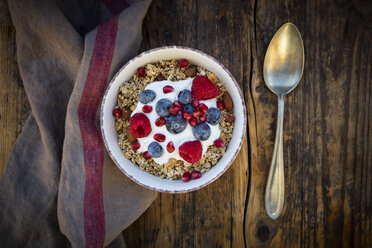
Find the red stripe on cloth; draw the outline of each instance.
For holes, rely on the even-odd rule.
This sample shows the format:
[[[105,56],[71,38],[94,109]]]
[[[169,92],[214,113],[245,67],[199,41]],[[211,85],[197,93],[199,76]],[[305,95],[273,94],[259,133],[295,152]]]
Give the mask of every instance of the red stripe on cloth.
[[[84,88],[78,108],[78,117],[84,152],[85,181],[84,204],[84,221],[85,247],[103,247],[105,235],[105,228],[104,209],[102,184],[104,155],[103,144],[100,134],[95,124],[95,119],[98,107],[102,98],[108,77],[113,56],[116,37],[118,26],[118,16],[115,16],[99,26],[97,31],[94,48],[92,55],[86,80]]]
[[[101,1],[107,8],[113,14],[117,14],[124,10],[125,9],[130,6],[126,1],[122,0],[101,0]]]

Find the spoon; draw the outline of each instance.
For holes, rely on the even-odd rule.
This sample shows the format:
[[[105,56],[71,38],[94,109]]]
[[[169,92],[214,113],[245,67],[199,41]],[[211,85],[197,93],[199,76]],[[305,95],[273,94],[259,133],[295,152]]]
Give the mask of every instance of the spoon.
[[[276,135],[274,148],[265,194],[265,206],[268,216],[273,219],[278,218],[282,211],[284,199],[284,179],[283,156],[283,128],[284,106],[284,97],[297,86],[302,76],[304,65],[304,50],[302,38],[298,30],[294,24],[288,22],[281,27],[275,34],[270,43],[265,56],[263,72],[265,82],[268,87],[278,98],[278,111]]]

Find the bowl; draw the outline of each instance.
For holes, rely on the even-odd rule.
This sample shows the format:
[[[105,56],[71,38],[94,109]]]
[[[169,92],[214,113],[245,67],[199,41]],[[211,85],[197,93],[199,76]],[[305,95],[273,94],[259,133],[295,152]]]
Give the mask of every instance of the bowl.
[[[229,167],[233,162],[241,147],[246,129],[246,110],[243,96],[238,84],[232,75],[219,61],[207,54],[192,48],[177,46],[169,46],[152,49],[144,52],[135,57],[123,66],[110,82],[103,97],[100,112],[100,120],[102,136],[107,150],[111,158],[123,173],[137,183],[152,190],[169,193],[183,193],[193,191],[201,188],[211,183],[221,176]],[[192,64],[202,66],[216,75],[225,86],[230,95],[233,100],[234,106],[235,126],[233,132],[232,138],[224,155],[220,159],[216,165],[212,166],[210,170],[204,173],[200,179],[190,181],[185,183],[180,180],[176,180],[162,179],[147,172],[141,170],[123,155],[118,143],[118,135],[115,129],[115,120],[112,115],[112,111],[117,103],[117,97],[120,85],[131,78],[138,68],[146,64],[156,62],[160,60],[182,59],[186,59]]]

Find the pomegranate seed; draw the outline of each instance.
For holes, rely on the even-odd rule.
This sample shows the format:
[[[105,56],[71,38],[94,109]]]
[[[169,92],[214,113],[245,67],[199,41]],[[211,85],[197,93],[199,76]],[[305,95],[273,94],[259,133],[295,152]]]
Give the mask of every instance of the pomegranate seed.
[[[177,107],[181,110],[183,110],[183,104],[177,100],[178,101],[174,101],[173,104],[174,107]]]
[[[231,115],[226,115],[225,118],[226,121],[230,123],[234,122],[235,120],[235,116]]]
[[[192,98],[191,104],[194,108],[198,107],[199,103],[199,100],[195,98],[193,100]]]
[[[191,119],[192,115],[189,113],[185,111],[182,112],[182,117],[186,120],[187,120]]]
[[[184,172],[181,179],[183,182],[187,182],[191,180],[191,173],[188,172]]]
[[[153,136],[156,141],[160,142],[164,142],[166,138],[165,135],[158,133]]]
[[[174,88],[172,86],[168,85],[167,85],[163,87],[163,93],[165,93],[166,94],[174,91]]]
[[[146,73],[145,68],[143,67],[139,67],[137,70],[138,76],[140,77],[144,77]]]
[[[195,127],[198,123],[198,119],[194,117],[189,120],[189,124],[193,127]]]
[[[202,103],[199,105],[199,109],[204,113],[206,113],[208,110],[207,104],[206,106],[204,103]]]
[[[165,117],[159,117],[157,120],[156,118],[155,125],[159,127],[165,125],[166,121]]]
[[[196,109],[194,110],[192,115],[195,117],[199,117],[201,115],[201,111],[198,109]]]
[[[206,116],[204,113],[200,115],[199,120],[199,121],[204,122],[208,121],[207,120]]]
[[[191,174],[192,179],[199,179],[202,175],[200,171],[193,171]]]
[[[187,66],[188,65],[188,61],[185,59],[181,59],[181,61],[180,59],[178,63],[181,68],[183,68]]]
[[[132,143],[132,149],[136,151],[137,150],[141,147],[140,146],[139,142],[136,142]]]
[[[168,143],[167,146],[167,151],[170,153],[172,153],[175,149],[173,142],[172,141]]]
[[[144,105],[142,109],[143,112],[146,113],[151,113],[152,111],[152,106],[148,105]]]
[[[112,115],[113,115],[115,119],[120,119],[122,116],[123,115],[123,111],[119,108],[115,108],[114,110],[113,108]]]
[[[217,101],[217,108],[221,110],[224,110],[225,108],[225,106],[223,102],[221,101]]]
[[[151,157],[147,151],[146,150],[143,154],[143,156],[145,159],[146,160],[150,159]]]
[[[214,145],[219,148],[224,146],[224,142],[220,139],[218,139],[214,141]]]
[[[177,115],[180,110],[178,107],[174,107],[174,106],[170,108],[169,107],[169,112],[173,115]]]

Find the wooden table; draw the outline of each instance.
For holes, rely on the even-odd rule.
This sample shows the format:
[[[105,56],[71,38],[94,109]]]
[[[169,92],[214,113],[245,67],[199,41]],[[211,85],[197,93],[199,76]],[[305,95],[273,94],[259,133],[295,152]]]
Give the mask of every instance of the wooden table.
[[[219,59],[232,73],[240,84],[246,100],[248,115],[247,137],[240,153],[233,165],[219,180],[196,192],[176,195],[161,194],[146,212],[124,232],[128,247],[293,247],[372,247],[372,38],[372,7],[370,1],[281,1],[211,1],[162,1],[154,0],[144,21],[142,50],[167,45],[184,45],[199,49]],[[306,63],[303,78],[297,88],[286,97],[284,132],[284,152],[286,187],[284,211],[277,221],[270,220],[265,214],[263,196],[273,148],[276,124],[276,97],[265,86],[262,75],[262,68],[265,51],[275,31],[287,21],[295,22],[304,40]],[[12,146],[30,111],[17,68],[14,27],[0,28],[0,100],[0,147],[1,171]]]

